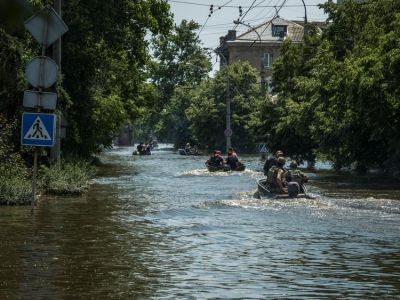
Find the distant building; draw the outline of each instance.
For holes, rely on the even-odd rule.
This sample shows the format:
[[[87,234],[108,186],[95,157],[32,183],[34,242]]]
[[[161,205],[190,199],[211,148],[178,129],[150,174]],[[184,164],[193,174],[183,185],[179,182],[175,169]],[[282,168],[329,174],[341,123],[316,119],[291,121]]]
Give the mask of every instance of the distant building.
[[[272,77],[272,65],[274,61],[280,54],[282,44],[286,39],[290,39],[295,43],[299,43],[303,40],[304,32],[304,22],[300,21],[289,21],[278,17],[272,19],[236,37],[236,31],[230,30],[226,36],[220,38],[220,45],[217,51],[223,56],[220,60],[221,65],[238,61],[248,61],[253,67],[257,69],[260,74],[260,84],[267,90]],[[325,23],[319,22],[309,22],[315,24],[320,28],[326,26]]]

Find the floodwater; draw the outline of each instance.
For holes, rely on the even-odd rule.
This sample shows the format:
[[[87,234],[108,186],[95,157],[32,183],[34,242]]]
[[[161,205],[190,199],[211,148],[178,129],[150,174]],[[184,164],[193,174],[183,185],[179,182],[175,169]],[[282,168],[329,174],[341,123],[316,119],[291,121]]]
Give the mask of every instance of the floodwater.
[[[47,197],[42,199],[32,215],[29,207],[0,207],[0,299],[338,299],[400,299],[400,186],[384,180],[377,182],[369,178],[351,178],[318,172],[310,175],[309,191],[317,198],[285,201],[257,199],[253,197],[262,166],[258,156],[242,157],[248,168],[244,173],[208,173],[204,167],[205,157],[185,157],[168,150],[154,152],[152,156],[131,156],[133,148],[117,148],[103,155],[104,164],[89,192],[81,197]]]

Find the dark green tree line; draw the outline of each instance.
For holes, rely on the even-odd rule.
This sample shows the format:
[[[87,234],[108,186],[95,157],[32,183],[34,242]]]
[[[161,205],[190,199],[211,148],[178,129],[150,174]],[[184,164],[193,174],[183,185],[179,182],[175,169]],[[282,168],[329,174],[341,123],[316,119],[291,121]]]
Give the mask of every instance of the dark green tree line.
[[[368,1],[362,4],[347,0],[343,5],[337,5],[331,2],[322,5],[328,15],[330,23],[326,30],[321,34],[310,32],[301,44],[286,43],[282,50],[282,55],[274,64],[274,91],[280,96],[271,118],[276,121],[271,128],[266,128],[270,131],[274,144],[279,142],[288,154],[310,156],[320,153],[333,161],[337,168],[345,166],[355,166],[360,172],[372,167],[380,167],[389,171],[400,167],[399,143],[400,139],[399,114],[399,72],[400,54],[399,50],[400,34],[399,28],[400,20],[400,2],[392,0]]]

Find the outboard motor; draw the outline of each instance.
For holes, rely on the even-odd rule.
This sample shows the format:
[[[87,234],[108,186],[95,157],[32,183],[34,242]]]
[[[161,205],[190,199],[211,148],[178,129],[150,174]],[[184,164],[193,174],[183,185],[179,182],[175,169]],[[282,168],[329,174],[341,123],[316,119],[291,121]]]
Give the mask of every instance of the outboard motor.
[[[288,183],[288,193],[291,198],[297,197],[300,192],[300,185],[296,182],[293,181]]]

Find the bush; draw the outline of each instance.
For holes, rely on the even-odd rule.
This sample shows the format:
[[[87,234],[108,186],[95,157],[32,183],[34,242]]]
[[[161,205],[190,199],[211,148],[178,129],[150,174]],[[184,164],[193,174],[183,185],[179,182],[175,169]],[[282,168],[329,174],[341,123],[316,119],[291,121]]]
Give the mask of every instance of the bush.
[[[13,177],[4,176],[0,176],[0,205],[27,205],[31,203],[32,195],[31,182],[25,178],[15,176]]]
[[[95,173],[95,168],[87,161],[76,159],[66,161],[62,161],[59,167],[55,165],[50,167],[42,166],[39,173],[41,189],[48,194],[80,194],[84,192],[88,189],[91,179]]]

